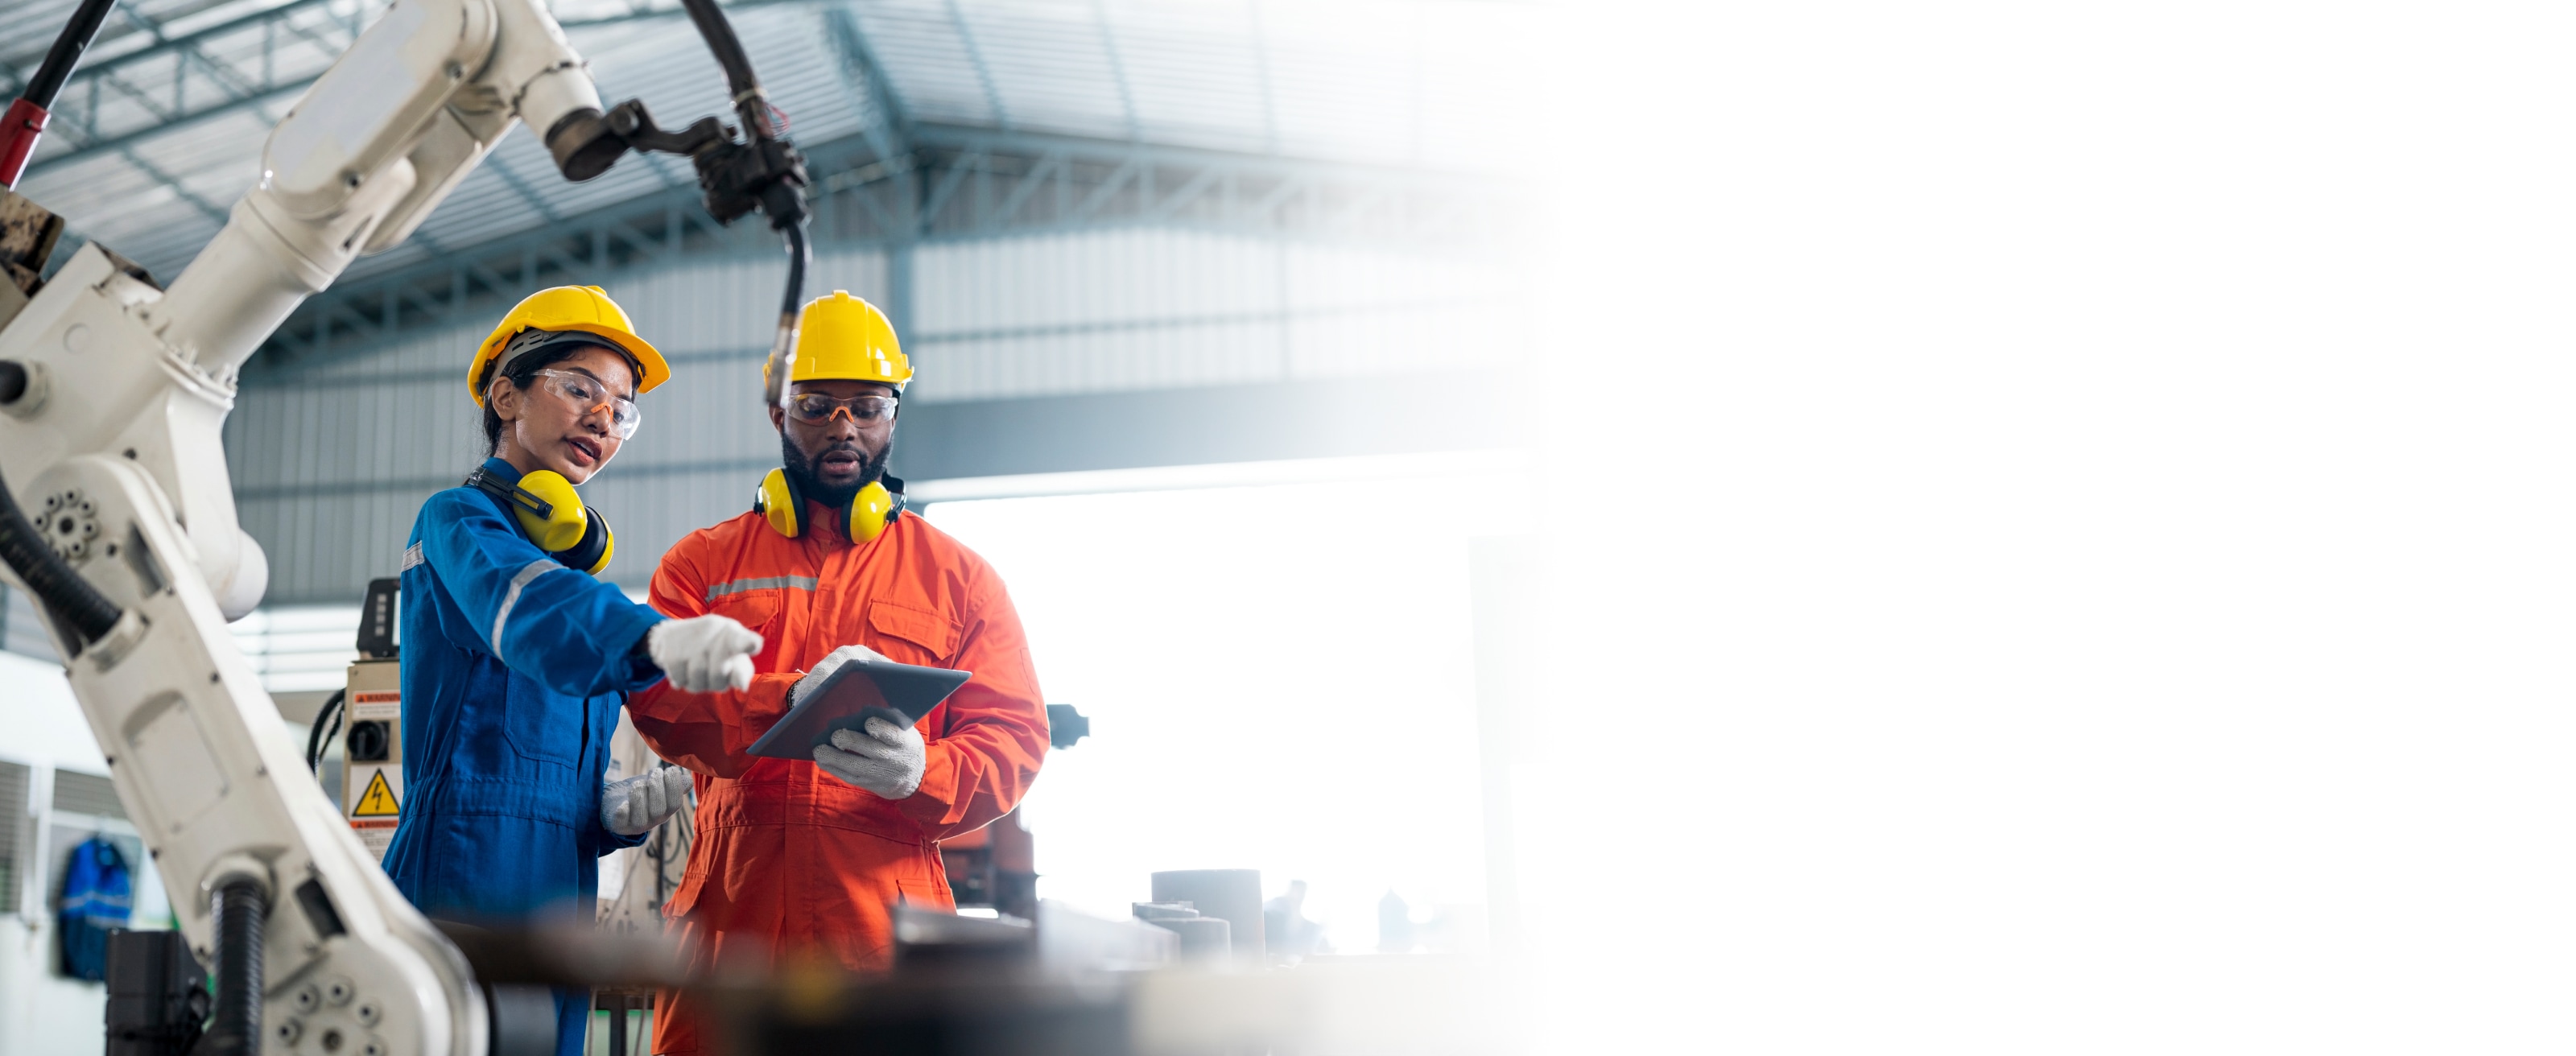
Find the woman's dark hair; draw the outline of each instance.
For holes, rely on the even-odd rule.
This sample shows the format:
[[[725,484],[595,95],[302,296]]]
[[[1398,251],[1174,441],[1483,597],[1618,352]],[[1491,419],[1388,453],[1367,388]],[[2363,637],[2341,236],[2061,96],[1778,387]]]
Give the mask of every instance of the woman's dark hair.
[[[536,372],[566,361],[591,347],[607,347],[625,360],[635,379],[642,380],[642,369],[632,356],[611,346],[581,342],[568,342],[554,345],[521,355],[508,363],[497,375],[488,374],[482,383],[486,397],[481,409],[481,424],[486,443],[486,458],[497,455],[498,440],[505,423],[498,417],[491,394],[491,384],[497,378],[508,378],[519,391],[531,389]]]

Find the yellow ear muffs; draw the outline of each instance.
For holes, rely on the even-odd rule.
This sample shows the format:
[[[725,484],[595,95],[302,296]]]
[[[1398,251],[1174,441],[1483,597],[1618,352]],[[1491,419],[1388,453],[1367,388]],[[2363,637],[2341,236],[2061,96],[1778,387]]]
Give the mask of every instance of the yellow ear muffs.
[[[527,473],[514,486],[478,468],[465,482],[503,501],[533,543],[564,565],[597,575],[613,557],[613,532],[603,516],[583,504],[570,481],[553,471],[540,470]]]
[[[754,510],[763,514],[770,525],[783,536],[794,538],[800,534],[803,501],[783,469],[772,469],[763,479],[756,494]]]
[[[871,542],[883,533],[897,513],[898,507],[895,498],[881,482],[871,481],[855,496],[849,511],[849,534],[855,542],[863,544]]]
[[[512,508],[516,518],[539,548],[550,553],[571,549],[583,536],[587,528],[586,510],[573,486],[559,474],[546,469],[526,473],[518,482],[517,490],[535,498],[535,503],[513,496]]]
[[[872,481],[861,489],[846,512],[849,535],[857,544],[873,542],[891,525],[904,508],[899,478],[885,477],[883,481]],[[755,498],[754,512],[760,512],[780,535],[795,538],[802,532],[801,514],[804,508],[803,497],[783,469],[772,469],[762,480]]]
[[[569,567],[579,569],[595,576],[605,568],[613,557],[614,545],[613,533],[604,517],[594,509],[584,507],[586,527],[582,535],[573,546],[560,551],[551,551],[549,555]]]

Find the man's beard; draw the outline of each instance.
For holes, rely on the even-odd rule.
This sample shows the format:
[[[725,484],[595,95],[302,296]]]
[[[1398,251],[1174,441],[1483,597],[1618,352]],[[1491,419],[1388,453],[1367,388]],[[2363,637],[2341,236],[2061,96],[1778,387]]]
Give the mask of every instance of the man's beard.
[[[781,432],[783,469],[798,491],[808,499],[819,502],[832,509],[846,508],[865,486],[881,477],[891,446],[872,460],[856,443],[842,442],[828,446],[808,459],[798,448],[791,437]],[[853,483],[835,487],[824,484],[820,471],[820,460],[836,451],[849,453],[861,461],[861,472]]]

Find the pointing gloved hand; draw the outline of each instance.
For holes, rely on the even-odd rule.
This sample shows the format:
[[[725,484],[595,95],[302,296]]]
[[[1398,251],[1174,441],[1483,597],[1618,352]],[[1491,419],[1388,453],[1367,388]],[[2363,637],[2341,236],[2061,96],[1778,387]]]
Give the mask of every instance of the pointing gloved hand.
[[[691,779],[688,771],[675,767],[662,767],[646,773],[604,784],[601,799],[601,822],[606,829],[621,836],[640,835],[661,824],[685,805]]]
[[[830,744],[815,747],[814,759],[822,769],[846,783],[890,800],[906,799],[919,788],[926,764],[924,739],[915,728],[897,725],[880,717],[871,717],[864,723],[866,734],[850,730],[835,731]]]
[[[762,637],[732,619],[718,614],[666,620],[653,626],[646,637],[649,656],[662,669],[673,686],[686,692],[701,693],[748,689],[754,672],[752,657],[763,647]]]
[[[791,688],[789,699],[790,707],[802,702],[805,696],[821,685],[842,665],[854,660],[865,659],[885,660],[883,656],[862,645],[851,644],[839,647],[815,664],[813,668]]]

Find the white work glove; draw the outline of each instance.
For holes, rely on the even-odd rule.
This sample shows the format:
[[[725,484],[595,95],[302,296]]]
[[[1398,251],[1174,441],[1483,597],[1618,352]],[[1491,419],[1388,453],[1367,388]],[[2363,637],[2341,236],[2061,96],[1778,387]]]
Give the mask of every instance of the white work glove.
[[[663,670],[673,686],[686,692],[701,693],[748,689],[754,671],[752,658],[763,646],[761,637],[731,618],[719,615],[707,615],[684,619],[670,619],[654,625],[646,636],[649,656]]]
[[[854,660],[864,659],[885,660],[883,656],[862,645],[851,644],[837,648],[820,661],[792,687],[789,699],[791,707],[802,702],[805,696],[818,687],[841,666]]]
[[[913,794],[919,787],[926,764],[924,739],[914,727],[901,726],[877,716],[865,721],[866,735],[852,730],[834,731],[830,744],[815,747],[814,759],[821,768],[840,780],[889,800],[901,800]]]
[[[600,810],[603,827],[621,836],[641,835],[660,825],[685,805],[691,779],[687,771],[676,767],[663,767],[646,773],[603,784]]]

